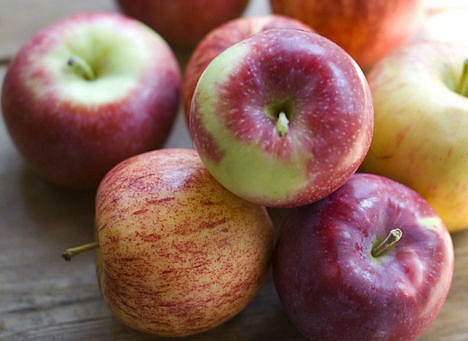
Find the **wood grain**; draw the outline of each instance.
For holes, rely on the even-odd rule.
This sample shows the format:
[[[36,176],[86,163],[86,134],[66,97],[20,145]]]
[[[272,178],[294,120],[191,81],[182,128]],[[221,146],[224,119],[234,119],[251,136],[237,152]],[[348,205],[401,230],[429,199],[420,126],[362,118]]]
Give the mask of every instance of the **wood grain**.
[[[80,255],[70,263],[64,262],[60,255],[65,248],[90,241],[93,237],[94,193],[86,193],[66,191],[44,182],[29,170],[12,144],[2,120],[0,121],[0,340],[165,340],[138,333],[125,326],[115,319],[102,301],[95,276],[94,258],[92,253]],[[24,41],[40,27],[69,13],[92,9],[115,10],[112,1],[19,0],[15,1],[0,0],[0,59],[9,59]],[[255,300],[241,313],[232,320],[214,330],[189,338],[189,340],[304,340],[286,318],[269,275],[263,288]],[[468,341],[468,231],[453,234],[455,250],[455,271],[453,284],[446,303],[437,319],[421,339],[425,341]],[[191,143],[181,111],[176,125],[166,147],[190,147]],[[247,15],[267,13],[266,1],[253,1]],[[5,70],[5,65],[0,70],[0,80],[2,82]],[[183,64],[186,57],[180,57]]]

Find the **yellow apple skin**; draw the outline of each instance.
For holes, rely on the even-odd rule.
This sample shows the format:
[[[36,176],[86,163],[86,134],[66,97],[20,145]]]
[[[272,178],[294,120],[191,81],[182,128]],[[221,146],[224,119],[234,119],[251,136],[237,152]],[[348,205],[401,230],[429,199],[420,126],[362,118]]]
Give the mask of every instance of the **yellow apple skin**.
[[[468,228],[468,99],[455,91],[461,78],[464,60],[468,57],[468,47],[435,41],[426,41],[412,44],[387,57],[375,66],[368,76],[374,103],[375,117],[374,137],[369,151],[361,167],[361,171],[376,173],[395,179],[419,192],[432,206],[451,232]]]
[[[212,329],[237,314],[254,298],[261,286],[270,261],[273,234],[271,221],[265,208],[242,200],[225,189],[211,177],[194,150],[182,149],[164,149],[133,157],[120,164],[108,173],[99,186],[96,199],[96,227],[99,246],[97,258],[97,269],[102,295],[114,314],[130,327],[148,333],[164,336],[186,336]]]

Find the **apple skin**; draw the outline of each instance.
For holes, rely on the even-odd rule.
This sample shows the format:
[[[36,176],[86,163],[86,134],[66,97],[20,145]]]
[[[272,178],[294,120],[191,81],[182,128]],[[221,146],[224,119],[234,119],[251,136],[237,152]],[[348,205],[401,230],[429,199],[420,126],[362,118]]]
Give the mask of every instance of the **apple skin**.
[[[395,49],[406,44],[417,31],[421,24],[424,17],[424,0],[342,0],[332,1],[310,0],[269,0],[274,13],[293,17],[307,24],[320,34],[332,40],[346,50],[362,68],[368,70],[380,59]]]
[[[387,178],[370,174],[359,173],[352,176],[343,186],[326,198],[313,204],[293,209],[283,226],[273,257],[273,273],[275,285],[282,303],[290,319],[303,334],[313,340],[403,340],[407,341],[416,339],[433,321],[444,303],[452,281],[454,256],[451,237],[443,223],[426,201],[412,189]],[[402,238],[381,256],[374,257],[370,251],[395,227],[401,228]]]
[[[115,0],[120,9],[124,13],[141,21],[151,27],[164,37],[173,47],[179,50],[191,50],[211,30],[229,20],[239,17],[245,10],[249,2],[248,0],[160,0],[156,1],[150,0]]]
[[[200,78],[192,100],[190,115],[190,131],[194,145],[211,174],[226,188],[244,199],[269,207],[289,207],[303,205],[322,198],[343,184],[361,163],[370,145],[373,129],[373,113],[371,95],[365,78],[361,70],[345,51],[329,40],[311,32],[291,29],[271,29],[254,35],[226,49],[210,62]],[[290,120],[286,136],[280,136],[285,124],[280,118],[281,112]]]
[[[181,88],[181,73],[174,55],[166,43],[154,32],[139,22],[119,14],[103,13],[83,13],[68,17],[43,29],[24,45],[8,66],[2,89],[2,111],[7,128],[17,148],[32,169],[42,177],[51,182],[72,189],[95,189],[103,176],[116,164],[132,155],[161,147],[167,138],[173,124],[179,105]],[[67,65],[67,60],[72,54],[87,61],[98,75],[95,80],[87,80],[81,74],[72,72]]]
[[[206,67],[216,56],[227,48],[255,34],[269,29],[280,28],[300,29],[311,32],[310,28],[297,20],[283,16],[275,15],[264,15],[266,16],[244,17],[232,20],[215,28],[202,39],[191,55],[185,69],[183,81],[183,93],[186,122],[189,122],[190,105],[195,88],[200,76]]]
[[[372,91],[375,110],[375,133],[370,150],[360,169],[364,172],[380,174],[396,180],[416,190],[429,202],[451,232],[468,228],[468,98],[459,94],[454,91],[462,75],[463,63],[468,54],[468,45],[455,45],[445,42],[427,41],[412,44],[400,49],[377,64],[367,77]]]
[[[109,172],[99,186],[96,198],[96,227],[99,246],[97,266],[100,286],[104,298],[114,314],[130,327],[148,333],[165,336],[183,336],[195,334],[215,327],[237,314],[254,298],[261,286],[270,263],[273,233],[271,221],[265,208],[242,200],[225,189],[211,177],[194,150],[184,149],[162,149],[135,156],[122,162]]]
[[[468,31],[468,23],[466,19],[468,16],[468,7],[460,8],[448,10],[444,10],[439,13],[429,16],[424,22],[420,31],[415,38],[418,40],[434,40],[447,41],[461,45],[466,44],[466,35],[463,33]]]

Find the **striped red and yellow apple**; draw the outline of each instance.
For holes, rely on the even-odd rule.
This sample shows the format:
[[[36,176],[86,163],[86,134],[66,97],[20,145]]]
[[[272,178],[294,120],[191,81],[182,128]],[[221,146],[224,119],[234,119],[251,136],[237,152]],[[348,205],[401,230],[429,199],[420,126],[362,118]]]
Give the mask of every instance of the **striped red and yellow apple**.
[[[111,170],[105,177],[99,186],[96,198],[96,231],[98,246],[97,268],[99,284],[105,301],[116,316],[130,327],[148,333],[165,336],[186,336],[212,329],[236,315],[254,298],[260,288],[269,265],[272,248],[272,224],[265,208],[243,200],[225,189],[209,174],[195,151],[187,149],[163,149],[138,155],[124,161]]]

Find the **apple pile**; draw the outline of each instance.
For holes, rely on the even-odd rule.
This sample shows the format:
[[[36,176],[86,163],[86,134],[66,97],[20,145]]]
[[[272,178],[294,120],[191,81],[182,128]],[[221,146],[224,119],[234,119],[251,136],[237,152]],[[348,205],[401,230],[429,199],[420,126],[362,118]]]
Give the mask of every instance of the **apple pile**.
[[[453,275],[453,246],[447,226],[454,230],[468,226],[467,189],[468,128],[465,116],[468,90],[468,65],[460,63],[461,56],[468,57],[468,48],[456,49],[449,42],[421,43],[399,49],[372,68],[367,78],[349,51],[299,21],[278,15],[235,19],[221,25],[189,42],[201,40],[193,51],[183,77],[174,53],[160,35],[139,21],[120,14],[87,13],[71,16],[42,30],[21,49],[8,68],[2,88],[2,110],[10,136],[32,169],[49,181],[70,188],[96,188],[95,216],[96,242],[65,251],[64,258],[95,247],[97,274],[102,296],[114,314],[128,326],[144,332],[162,336],[186,336],[210,330],[240,313],[259,291],[271,263],[277,292],[291,321],[307,338],[323,340],[414,340],[433,322],[445,301]],[[178,111],[183,86],[186,118],[195,149],[161,149]],[[179,1],[118,1],[123,11],[150,15],[149,6],[165,6],[177,16]],[[289,208],[275,244],[273,223],[266,208]],[[361,67],[370,65],[388,51],[366,52],[359,46]],[[386,47],[395,47],[415,24],[411,20],[396,37],[381,40]],[[421,1],[395,2],[394,7],[419,14]],[[299,1],[271,1],[276,9],[303,3]],[[173,47],[180,32],[172,26],[164,35],[174,34]],[[228,2],[240,11],[248,1]],[[407,17],[393,11],[399,22]],[[451,118],[441,123],[447,110]],[[442,98],[451,93],[449,104]],[[360,170],[380,174],[356,173]],[[418,112],[416,119],[408,111]]]

